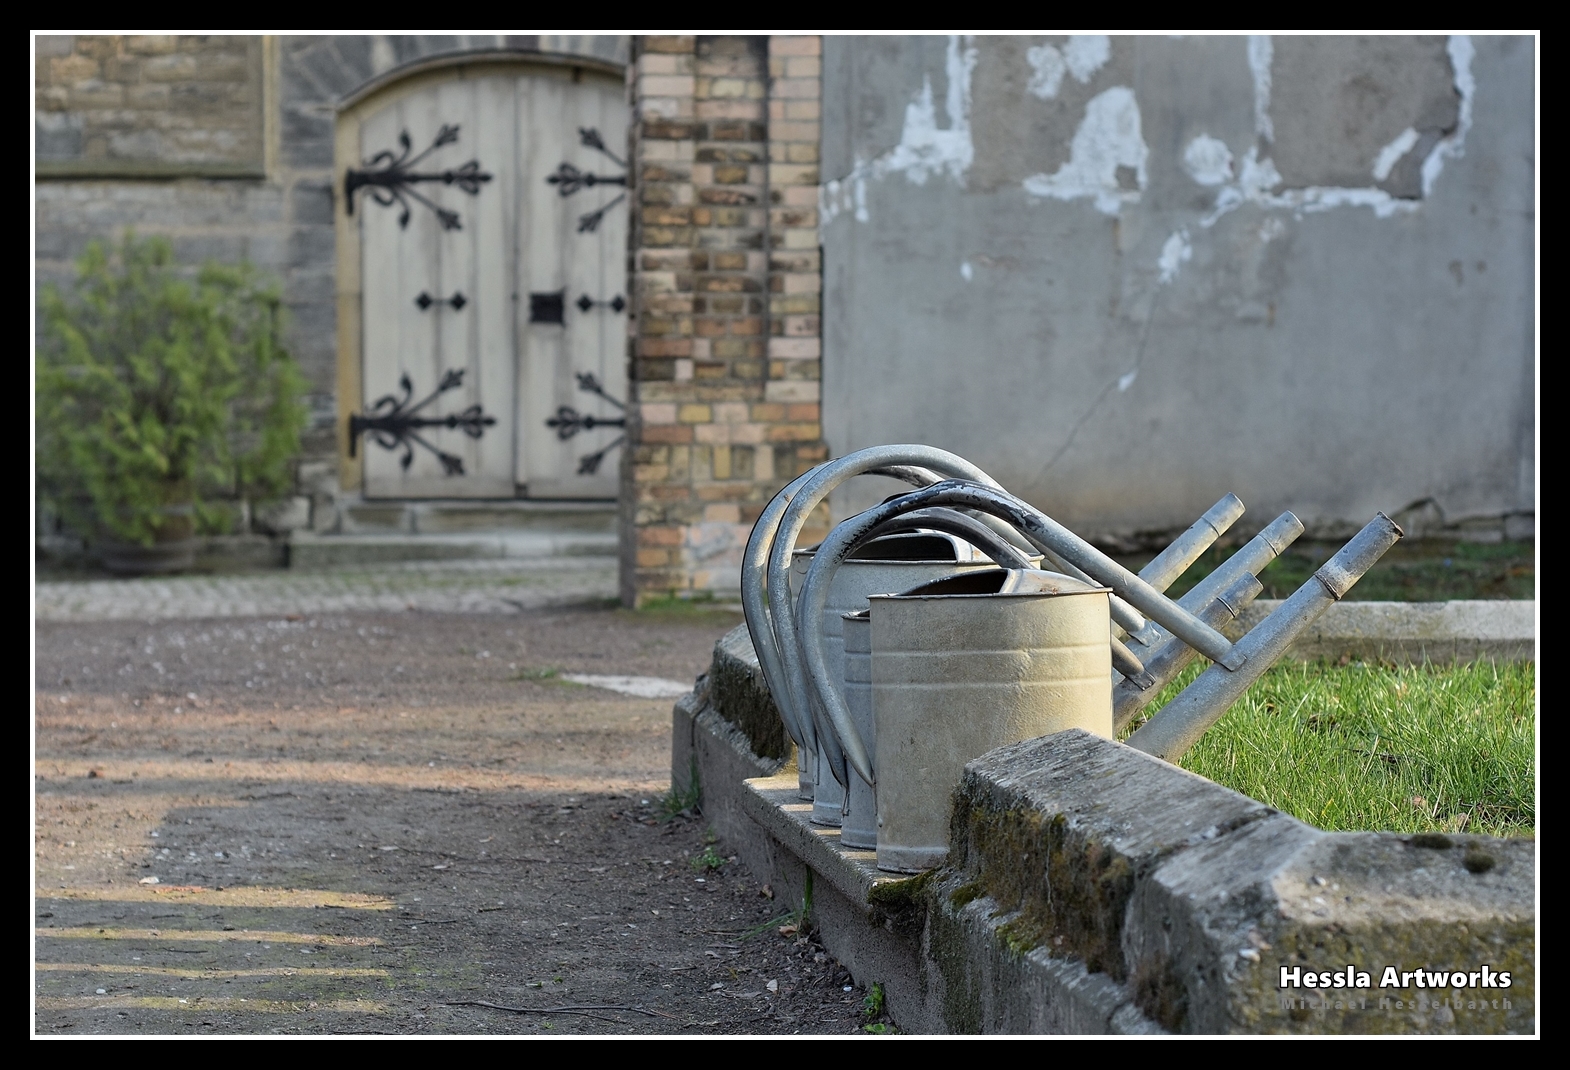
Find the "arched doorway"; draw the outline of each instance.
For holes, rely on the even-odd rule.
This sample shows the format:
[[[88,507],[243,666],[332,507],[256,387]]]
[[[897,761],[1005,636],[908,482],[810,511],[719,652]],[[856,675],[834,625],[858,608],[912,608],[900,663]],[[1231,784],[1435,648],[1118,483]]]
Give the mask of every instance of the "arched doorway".
[[[340,391],[359,406],[344,422],[345,452],[367,498],[615,498],[622,400],[626,397],[626,104],[621,80],[584,66],[485,62],[429,71],[383,89],[340,114],[338,134],[340,332]]]

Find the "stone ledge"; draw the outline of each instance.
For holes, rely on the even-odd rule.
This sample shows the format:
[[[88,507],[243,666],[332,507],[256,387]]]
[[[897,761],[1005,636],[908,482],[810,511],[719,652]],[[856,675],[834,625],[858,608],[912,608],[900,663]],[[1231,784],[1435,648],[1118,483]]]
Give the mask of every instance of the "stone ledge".
[[[591,532],[538,532],[518,531],[480,534],[456,534],[320,535],[295,531],[289,543],[289,563],[292,568],[309,569],[390,562],[443,560],[577,558],[612,557],[616,550],[616,535]]]
[[[1307,660],[1344,657],[1387,660],[1402,664],[1496,659],[1503,660],[1534,660],[1536,645],[1536,602],[1523,600],[1460,600],[1444,602],[1338,602],[1299,636],[1289,652],[1292,657]],[[1223,629],[1234,639],[1250,629],[1282,603],[1275,600],[1259,600],[1247,606],[1237,620]]]
[[[1170,1030],[1206,1033],[1528,1033],[1534,1031],[1535,845],[1532,840],[1323,832],[1214,783],[1114,742],[1073,730],[999,749],[969,764],[957,794],[949,866],[1017,917],[1004,930],[1013,948],[1058,948],[1124,985],[1141,1010]],[[1277,967],[1332,971],[1352,963],[1378,980],[1383,970],[1477,970],[1484,964],[1513,974],[1512,989],[1461,992],[1462,1002],[1507,995],[1509,1007],[1413,1009],[1434,998],[1412,986],[1345,992],[1326,1007],[1286,1006],[1287,998],[1317,1000],[1318,990],[1278,991]]]
[[[863,983],[883,983],[892,1015],[906,1033],[1532,1033],[1535,1021],[1535,841],[1322,831],[1221,786],[1117,743],[1074,730],[1001,748],[969,764],[957,793],[948,865],[928,876],[901,878],[876,871],[875,853],[840,847],[837,832],[809,824],[810,805],[797,798],[794,764],[756,755],[751,738],[727,714],[712,674],[676,706],[673,770],[678,786],[698,776],[705,815],[759,876],[791,903],[808,902],[824,945]],[[1513,975],[1510,989],[1438,990],[1378,987],[1383,969],[1475,971],[1484,966]],[[1350,964],[1373,975],[1371,990],[1278,989],[1278,967],[1336,971]],[[715,659],[739,675],[758,674],[744,626],[718,644]]]
[[[744,812],[769,835],[789,849],[846,898],[864,907],[870,918],[879,888],[912,883],[912,879],[879,871],[876,867],[876,852],[846,847],[840,843],[840,829],[810,824],[812,803],[799,798],[797,778],[793,768],[788,774],[743,782],[740,796]]]

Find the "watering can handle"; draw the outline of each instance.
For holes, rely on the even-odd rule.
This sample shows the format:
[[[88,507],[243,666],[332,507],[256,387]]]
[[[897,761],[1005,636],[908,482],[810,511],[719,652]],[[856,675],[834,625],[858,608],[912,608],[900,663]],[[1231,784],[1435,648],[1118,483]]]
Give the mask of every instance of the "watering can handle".
[[[933,474],[972,481],[979,485],[997,487],[996,481],[971,463],[951,453],[928,446],[894,444],[861,450],[816,467],[788,500],[767,550],[768,565],[763,584],[775,645],[781,663],[783,684],[791,705],[804,731],[815,731],[834,768],[843,768],[847,756],[841,752],[840,734],[812,721],[815,712],[801,660],[797,628],[789,587],[790,560],[800,534],[814,510],[839,485],[853,476],[888,470],[913,479],[924,479]],[[852,762],[869,777],[872,768],[858,737],[853,736],[845,742],[855,750]]]

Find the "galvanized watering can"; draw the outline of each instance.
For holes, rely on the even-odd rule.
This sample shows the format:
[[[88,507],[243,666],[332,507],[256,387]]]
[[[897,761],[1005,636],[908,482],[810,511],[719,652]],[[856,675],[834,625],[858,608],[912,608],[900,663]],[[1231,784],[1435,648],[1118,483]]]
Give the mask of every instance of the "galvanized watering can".
[[[1381,512],[1286,602],[1234,645],[1218,630],[1261,591],[1256,575],[1303,531],[1292,513],[1283,514],[1180,600],[1161,593],[1243,514],[1242,502],[1228,494],[1136,576],[957,456],[926,446],[892,445],[862,450],[819,466],[788,484],[765,508],[750,536],[742,567],[743,604],[759,661],[787,730],[803,755],[823,754],[822,762],[800,761],[803,796],[815,790],[814,765],[823,782],[877,787],[880,767],[894,782],[878,801],[880,866],[887,838],[890,867],[903,870],[937,864],[939,844],[915,817],[905,818],[904,786],[920,779],[925,796],[948,800],[965,762],[1000,744],[985,732],[949,747],[952,761],[914,764],[937,747],[886,749],[880,737],[881,714],[858,726],[846,704],[844,667],[829,668],[822,633],[835,575],[860,546],[882,535],[912,527],[959,536],[1006,570],[1029,572],[1036,553],[1059,578],[1082,585],[1073,593],[1104,602],[1109,624],[1101,631],[1107,655],[1106,696],[1095,700],[1099,711],[1056,707],[1049,701],[1022,730],[1046,732],[1105,723],[1121,731],[1195,655],[1215,663],[1128,739],[1127,744],[1171,761],[1181,756],[1331,603],[1339,599],[1402,534]],[[862,473],[892,476],[919,488],[844,521],[818,546],[796,601],[789,576],[795,543],[812,512],[837,485]],[[878,663],[880,607],[921,603],[931,609],[961,596],[950,592],[902,602],[871,598],[869,658]],[[866,824],[865,793],[851,790],[846,820],[860,834]],[[872,673],[872,704],[876,715],[882,678]],[[1066,586],[1048,597],[1061,599],[1070,592]],[[904,610],[890,610],[891,628]],[[981,599],[1006,595],[1001,586]]]
[[[845,560],[835,575],[821,619],[821,641],[828,672],[836,679],[842,678],[844,661],[841,628],[843,614],[866,609],[868,595],[901,590],[962,571],[996,567],[967,541],[956,536],[938,532],[908,532],[871,539]],[[820,742],[817,755],[804,759],[815,763],[812,821],[823,826],[840,827],[846,803],[846,788],[829,773],[830,758]],[[816,550],[796,550],[792,557],[792,587],[797,590],[804,583]]]
[[[902,594],[871,597],[870,656],[874,766],[880,773],[875,791],[877,865],[896,872],[919,872],[942,863],[949,844],[950,794],[933,786],[959,783],[966,762],[1000,746],[1076,727],[1109,739],[1112,735],[1112,672],[1108,589],[1046,571],[992,569],[928,583]]]

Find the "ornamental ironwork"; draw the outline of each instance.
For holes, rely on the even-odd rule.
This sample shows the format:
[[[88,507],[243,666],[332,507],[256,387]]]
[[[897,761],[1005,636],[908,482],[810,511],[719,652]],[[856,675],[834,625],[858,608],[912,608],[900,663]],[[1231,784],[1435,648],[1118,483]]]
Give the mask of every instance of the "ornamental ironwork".
[[[462,459],[438,448],[418,433],[425,428],[444,428],[461,430],[472,439],[480,439],[486,427],[496,425],[496,419],[483,413],[481,405],[475,404],[458,413],[442,417],[424,417],[418,413],[443,393],[462,386],[465,369],[450,369],[444,374],[435,391],[418,403],[410,404],[414,387],[407,373],[399,379],[403,397],[387,395],[378,400],[367,413],[350,415],[349,424],[349,449],[351,458],[356,456],[358,441],[362,434],[369,434],[377,444],[388,450],[403,449],[400,467],[407,472],[413,462],[413,444],[418,444],[436,457],[447,476],[465,475]]]
[[[585,293],[574,303],[582,312],[587,313],[596,307],[606,307],[619,314],[627,307],[627,303],[621,295],[617,295],[609,300],[595,300]]]
[[[460,291],[455,291],[450,298],[433,298],[429,293],[422,291],[413,301],[422,311],[429,310],[433,305],[438,306],[445,305],[450,307],[455,311],[459,311],[470,302]]]
[[[555,186],[562,197],[569,197],[581,190],[602,185],[617,185],[625,188],[629,182],[627,174],[603,175],[590,171],[584,171],[564,160],[545,181]],[[596,209],[578,216],[577,233],[591,233],[597,230],[607,211],[627,199],[624,191]],[[620,167],[627,168],[627,162],[608,149],[596,127],[578,129],[580,145],[598,151]]]
[[[554,429],[559,440],[567,441],[582,431],[590,431],[604,427],[626,428],[626,416],[607,418],[581,413],[572,406],[559,406],[556,415],[546,420],[546,425]],[[596,395],[625,413],[625,404],[607,393],[603,385],[593,373],[574,373],[579,389]],[[626,437],[625,432],[599,451],[580,458],[577,475],[595,475],[605,456],[624,443]]]
[[[530,323],[565,325],[565,290],[530,294]]]
[[[396,203],[402,209],[399,219],[400,228],[407,228],[411,213],[409,200],[413,199],[431,209],[444,230],[461,230],[461,221],[458,213],[441,207],[414,188],[415,184],[436,182],[455,187],[472,196],[478,194],[482,185],[494,177],[483,171],[477,160],[471,160],[457,168],[430,172],[415,171],[414,167],[438,148],[458,142],[460,127],[455,124],[443,124],[429,148],[411,158],[412,142],[406,129],[399,136],[401,152],[395,155],[392,150],[383,150],[365,162],[364,169],[347,169],[344,185],[347,213],[353,215],[355,192],[363,187],[378,204],[389,207]]]

